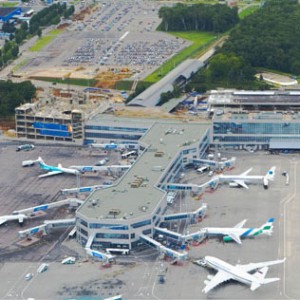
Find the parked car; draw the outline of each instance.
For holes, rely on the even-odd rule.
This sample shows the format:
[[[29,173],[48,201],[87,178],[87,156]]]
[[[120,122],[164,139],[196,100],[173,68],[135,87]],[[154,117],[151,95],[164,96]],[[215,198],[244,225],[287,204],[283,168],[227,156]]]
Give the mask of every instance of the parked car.
[[[32,144],[25,144],[23,145],[17,146],[16,150],[17,152],[20,151],[29,151],[34,149],[36,147]]]

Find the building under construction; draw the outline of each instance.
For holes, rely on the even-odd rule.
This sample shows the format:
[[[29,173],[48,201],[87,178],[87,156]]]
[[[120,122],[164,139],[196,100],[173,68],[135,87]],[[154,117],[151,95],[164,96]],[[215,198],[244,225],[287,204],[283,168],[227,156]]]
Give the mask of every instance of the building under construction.
[[[54,90],[51,96],[47,95],[39,97],[39,101],[32,103],[27,103],[15,109],[16,131],[16,136],[21,139],[27,139],[43,141],[70,142],[81,144],[83,143],[84,135],[84,121],[96,112],[101,112],[101,108],[106,109],[109,104],[107,99],[93,97],[91,100],[85,92],[79,92],[60,90]]]

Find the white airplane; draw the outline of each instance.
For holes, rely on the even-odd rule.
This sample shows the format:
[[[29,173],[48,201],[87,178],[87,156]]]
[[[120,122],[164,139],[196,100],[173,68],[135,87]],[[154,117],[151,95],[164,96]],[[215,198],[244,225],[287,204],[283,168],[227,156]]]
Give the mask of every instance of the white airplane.
[[[28,217],[24,214],[17,214],[15,215],[8,215],[0,216],[0,225],[1,225],[7,222],[7,221],[18,220],[20,224],[22,224],[25,218],[26,220],[27,218]]]
[[[231,280],[235,280],[250,286],[251,291],[255,290],[262,285],[266,284],[280,280],[280,278],[265,278],[269,268],[267,267],[269,266],[282,263],[285,261],[285,258],[281,260],[272,261],[256,263],[251,263],[244,265],[232,265],[218,258],[209,256],[205,256],[203,260],[195,261],[196,264],[203,266],[207,266],[217,270],[216,276],[208,275],[208,280],[203,281],[206,285],[202,292],[207,293],[220,284],[227,281]],[[256,271],[254,274],[248,272]]]
[[[265,190],[266,188],[267,190],[269,181],[273,181],[275,176],[275,171],[276,167],[274,166],[264,175],[248,175],[252,170],[254,168],[251,168],[239,175],[225,175],[223,174],[216,176],[219,180],[221,182],[229,182],[230,187],[238,187],[240,186],[245,188],[248,189],[248,187],[246,183],[263,183]]]
[[[263,234],[270,235],[268,236],[272,235],[274,218],[270,218],[267,222],[260,227],[258,228],[243,228],[243,227],[247,220],[246,219],[239,223],[237,225],[232,228],[217,228],[211,227],[203,228],[203,229],[208,236],[220,235],[223,236],[223,239],[225,242],[232,241],[232,240],[239,244],[241,244],[241,238],[252,237],[257,236]]]
[[[80,171],[75,169],[69,168],[65,168],[60,164],[59,163],[57,167],[53,166],[50,166],[46,164],[45,163],[41,157],[39,157],[37,161],[38,162],[40,167],[44,170],[49,171],[48,173],[37,176],[40,178],[51,176],[63,173],[67,173],[75,175],[79,175],[80,173]]]

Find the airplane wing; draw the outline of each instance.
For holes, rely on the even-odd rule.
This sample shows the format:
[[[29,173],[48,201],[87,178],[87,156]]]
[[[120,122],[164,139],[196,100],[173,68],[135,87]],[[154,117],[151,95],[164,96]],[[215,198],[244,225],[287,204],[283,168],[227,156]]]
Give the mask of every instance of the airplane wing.
[[[50,172],[49,172],[45,174],[40,175],[37,177],[41,178],[55,175],[63,173],[62,171],[52,171]]]
[[[250,272],[257,269],[262,269],[262,268],[277,264],[283,263],[284,262],[286,258],[285,258],[281,260],[280,260],[264,262],[256,263],[252,263],[245,265],[235,265],[239,268],[247,272]]]
[[[207,293],[214,288],[220,284],[229,280],[233,278],[229,273],[222,271],[218,271],[216,275],[209,281],[208,280],[207,284],[205,280],[206,285],[202,292]]]
[[[4,224],[7,220],[6,218],[1,217],[0,220],[0,225]]]
[[[238,224],[233,227],[235,228],[242,228],[247,221],[247,219],[245,219],[239,223]]]
[[[246,171],[240,174],[240,176],[246,176],[251,172],[253,168],[251,168]]]
[[[229,237],[237,243],[240,244],[242,244],[241,240],[239,236],[239,235],[232,233],[226,235]]]
[[[248,187],[243,180],[234,180],[235,183],[247,189],[248,189]]]

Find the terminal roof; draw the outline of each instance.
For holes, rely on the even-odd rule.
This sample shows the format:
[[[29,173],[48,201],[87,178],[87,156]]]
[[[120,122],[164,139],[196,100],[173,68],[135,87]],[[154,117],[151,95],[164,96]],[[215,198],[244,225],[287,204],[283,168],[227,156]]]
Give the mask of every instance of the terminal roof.
[[[189,124],[181,122],[166,122],[159,121],[154,123],[141,140],[141,144],[147,145],[147,149],[136,161],[126,174],[113,186],[102,190],[98,190],[92,193],[84,204],[80,208],[77,212],[89,218],[101,220],[102,219],[132,219],[142,217],[151,214],[156,207],[158,203],[165,194],[165,192],[155,186],[165,170],[172,161],[177,153],[188,145],[190,146],[200,140],[209,127],[209,124]]]

